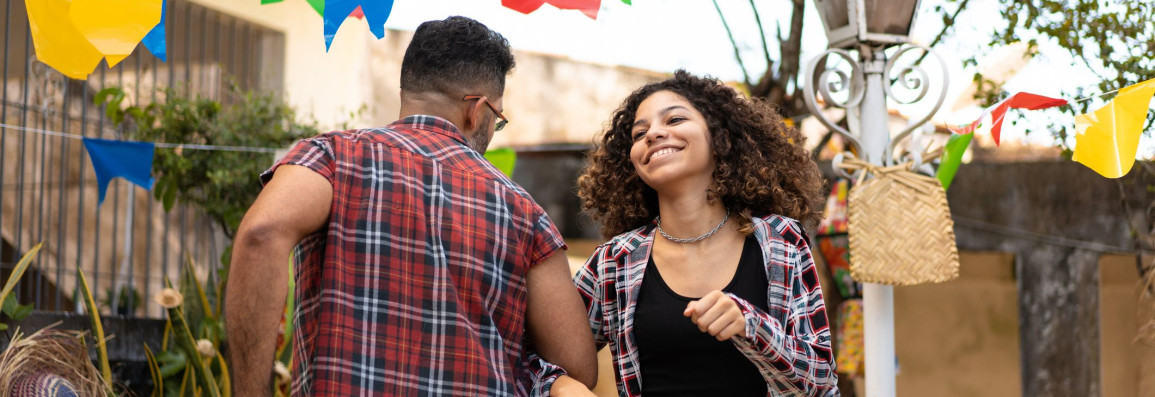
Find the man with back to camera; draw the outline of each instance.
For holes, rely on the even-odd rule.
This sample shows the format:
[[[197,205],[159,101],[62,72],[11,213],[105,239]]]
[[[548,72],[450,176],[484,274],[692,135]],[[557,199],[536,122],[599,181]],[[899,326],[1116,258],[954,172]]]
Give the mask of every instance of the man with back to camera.
[[[516,63],[505,37],[464,16],[420,24],[405,54],[401,72],[401,119],[383,128],[327,133],[302,141],[260,177],[265,187],[244,218],[236,236],[226,300],[226,321],[236,396],[271,395],[274,351],[289,275],[285,262],[294,253],[297,284],[291,395],[520,395],[516,381],[527,336],[541,355],[560,364],[591,388],[596,380],[596,354],[584,307],[570,280],[564,241],[548,216],[525,191],[494,168],[482,156],[494,132],[509,122],[502,114],[505,79]]]

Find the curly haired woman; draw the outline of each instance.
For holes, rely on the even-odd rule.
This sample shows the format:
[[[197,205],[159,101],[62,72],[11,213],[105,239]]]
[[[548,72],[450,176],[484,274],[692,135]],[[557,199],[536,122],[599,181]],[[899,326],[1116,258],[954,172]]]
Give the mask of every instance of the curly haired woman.
[[[596,144],[578,184],[583,207],[602,223],[602,234],[610,240],[600,246],[573,279],[583,297],[598,347],[610,345],[620,396],[698,395],[755,396],[778,395],[838,395],[828,324],[818,277],[800,220],[812,222],[818,217],[822,181],[818,168],[802,145],[804,138],[763,101],[748,99],[713,78],[699,78],[679,69],[671,79],[644,86],[630,95],[613,115],[610,127]],[[589,394],[588,390],[557,367],[532,355],[533,394]]]

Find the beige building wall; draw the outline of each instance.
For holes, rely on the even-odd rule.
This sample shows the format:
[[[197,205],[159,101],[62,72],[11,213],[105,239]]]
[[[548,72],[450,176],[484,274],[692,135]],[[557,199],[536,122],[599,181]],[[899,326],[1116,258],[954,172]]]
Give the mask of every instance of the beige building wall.
[[[1136,257],[1127,255],[1105,255],[1099,260],[1100,268],[1101,359],[1102,397],[1129,397],[1134,396],[1155,397],[1155,346],[1148,345],[1138,338],[1138,330],[1145,321],[1153,321],[1155,313],[1154,300],[1139,301],[1141,290]],[[1145,257],[1146,263],[1151,263],[1155,258]]]
[[[351,19],[341,26],[329,51],[324,50],[322,18],[304,1],[287,1],[262,6],[257,1],[207,0],[192,0],[196,3],[241,17],[284,33],[286,42],[283,92],[287,101],[303,114],[310,114],[325,128],[336,128],[346,123],[350,127],[380,126],[396,120],[399,112],[399,84],[401,59],[411,37],[411,32],[387,30],[384,38],[379,40],[372,36],[365,21]],[[644,70],[574,61],[561,56],[521,51],[515,51],[517,66],[508,80],[504,101],[505,114],[511,121],[507,128],[495,135],[490,147],[520,147],[554,143],[589,143],[616,107],[630,92],[646,83],[663,79],[665,75]],[[355,118],[350,115],[363,107],[364,111]]]
[[[1014,255],[999,253],[960,252],[960,277],[947,283],[895,288],[895,332],[897,355],[900,367],[897,379],[897,391],[900,396],[1012,396],[1021,394],[1021,375],[1017,286],[1014,281]]]

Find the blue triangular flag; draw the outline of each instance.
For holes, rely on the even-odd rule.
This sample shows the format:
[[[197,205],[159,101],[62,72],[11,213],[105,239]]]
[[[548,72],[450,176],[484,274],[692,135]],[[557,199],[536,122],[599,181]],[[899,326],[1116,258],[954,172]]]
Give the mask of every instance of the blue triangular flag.
[[[371,31],[379,39],[384,37],[384,25],[390,15],[394,0],[325,0],[324,15],[324,37],[327,52],[339,27],[359,5],[360,6]]]
[[[83,138],[83,142],[91,159],[97,179],[99,190],[99,202],[103,202],[108,185],[112,178],[121,177],[133,183],[146,189],[151,190],[154,180],[151,175],[155,146],[153,142],[144,142],[109,140],[89,138]]]
[[[162,13],[160,21],[142,40],[142,43],[146,48],[151,53],[163,62],[167,62],[165,23],[167,10],[167,0],[162,1]]]

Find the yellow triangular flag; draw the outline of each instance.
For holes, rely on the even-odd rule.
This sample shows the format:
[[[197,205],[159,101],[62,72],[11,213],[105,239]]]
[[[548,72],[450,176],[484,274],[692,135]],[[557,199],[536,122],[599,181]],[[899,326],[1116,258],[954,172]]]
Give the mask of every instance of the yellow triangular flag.
[[[1151,99],[1155,92],[1155,78],[1120,89],[1118,95],[1105,106],[1093,112],[1076,116],[1076,145],[1074,149],[1073,160],[1083,164],[1107,178],[1118,178],[1128,173],[1134,164],[1137,147]]]
[[[93,46],[105,55],[109,68],[114,66],[129,55],[153,27],[159,24],[161,18],[163,0],[73,0],[68,16],[76,27]]]
[[[98,66],[103,56],[83,35],[66,16],[70,13],[71,0],[26,0],[27,13],[33,42],[38,60],[71,78],[83,80]]]

